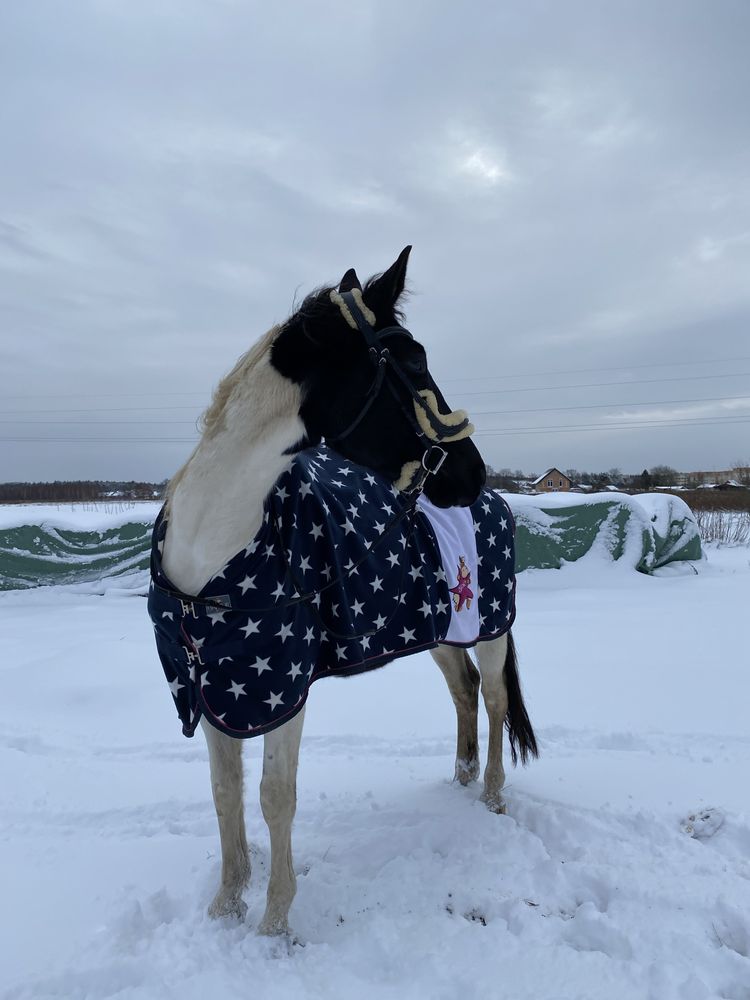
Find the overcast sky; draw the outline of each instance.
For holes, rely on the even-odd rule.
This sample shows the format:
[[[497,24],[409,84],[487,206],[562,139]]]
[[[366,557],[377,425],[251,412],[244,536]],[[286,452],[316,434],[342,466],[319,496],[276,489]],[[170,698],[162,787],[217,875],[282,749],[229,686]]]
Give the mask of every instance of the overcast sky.
[[[453,3],[416,0],[284,3],[175,0],[37,1],[0,6],[0,378],[0,480],[74,478],[165,479],[186,457],[213,384],[257,337],[288,314],[294,298],[356,266],[362,277],[387,266],[406,243],[413,243],[408,325],[427,348],[433,373],[453,405],[468,407],[481,433],[476,440],[490,464],[541,472],[549,466],[635,471],[662,462],[685,470],[721,468],[750,457],[750,13],[749,0],[567,0]]]

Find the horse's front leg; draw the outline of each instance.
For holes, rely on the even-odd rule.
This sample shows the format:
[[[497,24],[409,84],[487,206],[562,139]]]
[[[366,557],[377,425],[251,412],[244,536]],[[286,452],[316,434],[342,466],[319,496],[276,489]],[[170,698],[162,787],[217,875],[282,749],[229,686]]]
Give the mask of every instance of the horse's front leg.
[[[445,645],[441,645],[430,651],[446,680],[457,712],[457,747],[454,779],[465,785],[477,779],[480,769],[478,746],[477,721],[478,711],[479,673],[466,652],[462,649]]]
[[[288,913],[296,892],[296,877],[294,872],[292,856],[291,830],[296,808],[296,780],[299,750],[304,718],[304,707],[291,721],[264,736],[264,760],[260,794],[262,811],[269,829],[271,844],[271,871],[268,888],[266,910],[259,928],[260,934],[279,935],[288,933]]]
[[[201,722],[208,747],[213,797],[219,825],[222,859],[221,885],[207,912],[212,917],[233,917],[243,921],[248,908],[241,896],[250,878],[250,864],[245,829],[243,807],[243,782],[242,741],[230,737],[216,730],[203,718]]]

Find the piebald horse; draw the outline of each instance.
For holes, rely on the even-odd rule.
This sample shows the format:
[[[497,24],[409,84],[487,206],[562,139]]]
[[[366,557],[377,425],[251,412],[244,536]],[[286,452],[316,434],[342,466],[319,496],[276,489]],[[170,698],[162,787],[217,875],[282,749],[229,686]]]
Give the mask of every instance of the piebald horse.
[[[428,370],[423,347],[401,328],[399,300],[404,290],[409,246],[391,267],[362,286],[353,269],[347,272],[337,288],[324,288],[310,295],[284,324],[273,328],[250,349],[219,384],[202,421],[202,437],[188,460],[171,481],[167,498],[168,525],[162,553],[163,571],[183,594],[196,594],[260,529],[265,499],[295,453],[318,442],[332,442],[343,457],[370,469],[403,490],[415,481],[436,508],[467,507],[477,500],[485,482],[485,464],[468,435],[472,429],[462,412],[452,414]],[[480,686],[489,719],[489,742],[482,795],[490,811],[504,812],[503,730],[507,727],[514,759],[537,754],[535,738],[522,699],[512,639],[510,634],[475,645],[478,670],[465,649],[440,644],[431,653],[445,678],[457,712],[456,780],[465,785],[478,778],[480,769],[477,732],[478,697]],[[291,719],[265,735],[260,799],[271,840],[271,866],[266,908],[258,931],[267,935],[288,934],[288,913],[296,892],[290,833],[296,806],[296,774],[305,707]],[[222,858],[221,883],[208,911],[211,916],[244,919],[248,907],[241,897],[251,875],[243,812],[242,743],[200,719],[208,745],[213,796],[218,819]],[[387,330],[407,334],[388,338],[385,358],[377,334]],[[363,315],[373,331],[370,337],[355,332]],[[439,461],[433,461],[431,442],[440,440]],[[399,378],[384,377],[391,365]]]

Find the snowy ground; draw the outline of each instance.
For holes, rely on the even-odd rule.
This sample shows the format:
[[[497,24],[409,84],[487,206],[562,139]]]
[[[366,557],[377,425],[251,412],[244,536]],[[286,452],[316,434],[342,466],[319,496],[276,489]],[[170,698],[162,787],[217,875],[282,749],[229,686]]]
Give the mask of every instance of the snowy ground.
[[[203,916],[218,879],[217,837],[203,742],[183,739],[155,656],[143,598],[49,589],[0,594],[0,668],[4,710],[0,730],[2,852],[0,856],[0,996],[10,998],[295,998],[410,998],[518,1000],[750,998],[750,674],[749,665],[750,549],[710,550],[708,563],[672,568],[654,579],[589,557],[561,571],[526,571],[519,580],[517,638],[528,705],[542,742],[543,758],[524,771],[509,772],[507,817],[489,814],[478,800],[479,789],[452,785],[454,714],[443,680],[427,654],[400,661],[375,674],[317,685],[311,695],[302,754],[294,848],[300,885],[291,920],[305,946],[288,949],[256,936],[268,869],[267,835],[257,803],[260,742],[247,744],[248,824],[254,847],[247,925],[219,926]]]

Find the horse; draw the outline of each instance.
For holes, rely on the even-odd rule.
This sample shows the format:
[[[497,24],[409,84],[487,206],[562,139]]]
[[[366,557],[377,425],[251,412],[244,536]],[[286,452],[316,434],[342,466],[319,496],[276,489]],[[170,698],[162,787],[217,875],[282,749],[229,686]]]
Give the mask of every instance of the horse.
[[[338,284],[313,291],[284,323],[273,327],[241,357],[216,388],[201,423],[202,435],[192,454],[170,482],[153,553],[161,565],[152,575],[154,629],[172,627],[177,617],[190,679],[180,668],[167,678],[176,697],[209,681],[201,671],[203,641],[190,632],[200,601],[212,624],[225,621],[229,598],[202,597],[210,580],[221,591],[225,569],[244,551],[254,551],[259,533],[274,526],[269,497],[289,498],[282,479],[298,456],[309,456],[315,447],[334,448],[343,463],[341,477],[359,467],[372,480],[392,484],[391,521],[376,526],[385,539],[399,533],[404,547],[412,542],[418,501],[433,511],[466,515],[482,494],[487,468],[470,436],[473,429],[463,411],[451,411],[428,369],[424,347],[403,327],[401,306],[410,247],[406,247],[392,265],[363,284],[351,268]],[[221,883],[208,911],[211,917],[244,920],[248,908],[242,897],[251,875],[243,812],[242,735],[264,734],[260,803],[270,833],[271,865],[265,912],[258,929],[262,935],[289,935],[288,915],[296,890],[291,834],[296,805],[296,776],[305,709],[303,696],[287,716],[241,733],[227,726],[223,713],[186,709],[196,726],[199,720],[208,746],[211,783],[221,842]],[[480,774],[477,721],[480,686],[489,720],[489,739],[482,797],[490,811],[504,813],[503,731],[508,731],[513,763],[537,755],[537,744],[522,696],[513,639],[506,622],[486,641],[475,641],[476,667],[466,647],[476,639],[458,645],[426,643],[444,677],[457,712],[456,781],[465,786]],[[321,591],[303,594],[303,579],[276,601],[317,615],[321,640],[331,639],[321,618]],[[470,612],[474,590],[462,555],[453,589],[448,582],[445,607]],[[379,540],[363,542],[349,573],[365,570]],[[247,702],[245,685],[234,675],[226,697],[231,705]],[[311,481],[331,452],[323,450],[306,467]],[[283,660],[287,625],[281,624],[274,649]],[[356,508],[341,526],[356,537]],[[262,615],[248,618],[245,632],[258,631]],[[271,690],[269,713],[278,711],[281,695]],[[238,582],[243,596],[256,579],[248,575]],[[259,677],[267,670],[267,657],[254,663]],[[409,588],[400,581],[397,597],[403,604]],[[287,661],[293,681],[302,667]],[[362,647],[378,629],[361,633]],[[423,618],[434,617],[423,601]],[[157,600],[171,601],[175,614]],[[288,545],[298,534],[295,520]],[[362,602],[352,602],[355,616]],[[389,658],[385,649],[377,665]]]

